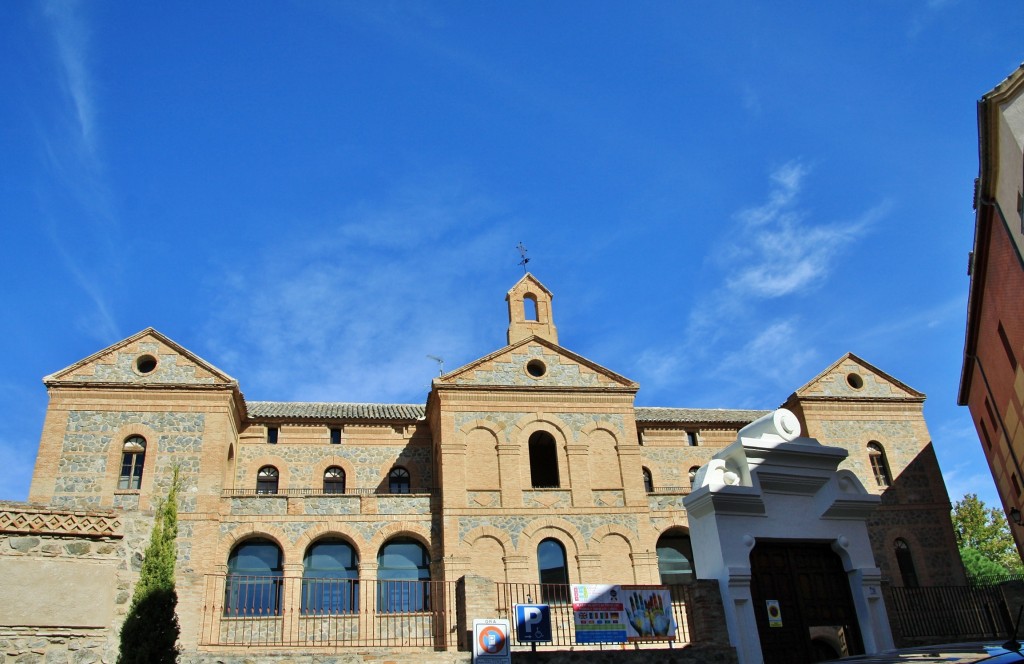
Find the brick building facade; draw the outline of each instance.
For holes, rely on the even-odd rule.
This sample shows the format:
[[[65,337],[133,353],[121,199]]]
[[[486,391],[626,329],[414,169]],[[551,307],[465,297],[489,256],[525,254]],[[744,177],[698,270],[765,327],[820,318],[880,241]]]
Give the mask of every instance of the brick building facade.
[[[1006,514],[1010,517],[1012,533],[1019,551],[1024,552],[1024,528],[1020,527],[1022,521],[1024,473],[1024,365],[1024,307],[1020,294],[1024,288],[1024,103],[1024,70],[1022,66],[978,102],[979,146],[979,175],[974,187],[976,219],[974,245],[969,264],[970,288],[963,367],[958,401],[969,408]]]
[[[427,606],[425,581],[451,583],[473,574],[499,584],[576,583],[660,584],[693,581],[693,561],[684,502],[698,468],[735,439],[740,428],[770,411],[636,407],[638,384],[558,345],[550,292],[528,273],[509,292],[508,346],[434,380],[425,404],[294,403],[245,400],[236,380],[151,328],[143,331],[44,379],[50,396],[29,501],[55,512],[91,511],[143,522],[166,491],[175,466],[182,472],[178,569],[181,644],[191,658],[206,652],[229,653],[247,645],[273,645],[279,634],[251,631],[228,637],[235,617],[257,615],[407,614]],[[843,465],[883,500],[869,522],[873,551],[883,579],[894,585],[954,585],[964,580],[949,521],[949,502],[923,417],[924,395],[849,353],[793,393],[783,404],[797,415],[806,434],[850,452]],[[338,646],[338,632],[315,635],[303,632],[292,637],[312,647]],[[119,625],[125,606],[111,593],[111,628]],[[356,622],[331,629],[371,629]]]

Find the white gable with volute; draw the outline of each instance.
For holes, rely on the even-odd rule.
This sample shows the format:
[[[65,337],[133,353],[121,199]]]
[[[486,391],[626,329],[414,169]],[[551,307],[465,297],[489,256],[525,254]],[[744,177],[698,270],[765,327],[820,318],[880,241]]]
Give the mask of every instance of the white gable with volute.
[[[784,543],[827,543],[842,562],[850,587],[864,650],[870,654],[894,647],[881,590],[881,574],[873,557],[866,520],[880,502],[880,497],[868,493],[854,473],[837,469],[848,453],[842,448],[825,446],[813,438],[800,437],[801,425],[794,414],[781,408],[740,429],[735,442],[718,453],[697,473],[693,491],[685,500],[696,569],[700,578],[719,580],[730,637],[739,654],[740,664],[758,663],[763,661],[758,622],[765,613],[756,610],[753,602],[751,552],[759,542]]]

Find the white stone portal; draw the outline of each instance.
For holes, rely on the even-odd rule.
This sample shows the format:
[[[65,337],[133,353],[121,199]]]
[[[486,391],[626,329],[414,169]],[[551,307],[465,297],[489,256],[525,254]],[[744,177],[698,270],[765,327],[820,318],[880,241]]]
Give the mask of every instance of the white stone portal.
[[[751,551],[759,540],[778,542],[827,542],[841,560],[849,581],[865,651],[870,654],[894,647],[881,591],[881,575],[873,557],[865,520],[880,502],[879,496],[869,494],[854,473],[837,467],[848,456],[845,449],[824,446],[815,439],[802,437],[798,418],[789,410],[779,409],[740,429],[735,442],[721,451],[696,474],[693,492],[683,501],[688,513],[697,578],[719,580],[731,642],[737,648],[740,664],[759,664],[763,659],[751,590]]]

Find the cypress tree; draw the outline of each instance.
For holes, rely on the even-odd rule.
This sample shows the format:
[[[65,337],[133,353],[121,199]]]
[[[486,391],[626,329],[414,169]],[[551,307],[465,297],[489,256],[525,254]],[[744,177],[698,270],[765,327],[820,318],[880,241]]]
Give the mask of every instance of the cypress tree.
[[[180,487],[179,469],[175,467],[167,497],[158,507],[149,543],[145,552],[139,579],[135,587],[130,607],[121,631],[118,664],[174,664],[178,653],[177,642],[180,630],[176,614],[177,597],[175,587],[175,576],[177,524],[177,494]]]

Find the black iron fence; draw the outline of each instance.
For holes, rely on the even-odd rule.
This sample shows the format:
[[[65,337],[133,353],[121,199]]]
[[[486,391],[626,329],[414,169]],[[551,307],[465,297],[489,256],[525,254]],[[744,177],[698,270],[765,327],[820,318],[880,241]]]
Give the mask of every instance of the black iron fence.
[[[515,625],[514,605],[519,604],[548,604],[550,608],[552,633],[552,641],[535,644],[538,649],[579,649],[581,645],[576,643],[575,624],[571,599],[571,586],[559,584],[519,583],[498,583],[497,587],[498,601],[498,617],[507,619]],[[672,614],[676,625],[675,636],[671,639],[653,637],[636,643],[657,644],[661,647],[671,647],[675,644],[690,643],[686,606],[689,599],[689,587],[684,585],[668,586],[672,602]],[[533,646],[519,641],[513,628],[510,642],[512,649],[527,649]],[[622,648],[621,642],[593,643],[596,648],[607,647]],[[638,590],[663,588],[666,586],[629,586]]]
[[[1005,600],[998,586],[946,586],[942,587],[888,587],[888,609],[890,622],[901,641],[910,641],[936,639],[951,642],[990,638],[1006,638],[1012,628]]]
[[[301,578],[275,576],[207,575],[200,646],[281,647],[285,646],[338,648],[355,647],[391,647],[446,648],[455,639],[455,582]]]

